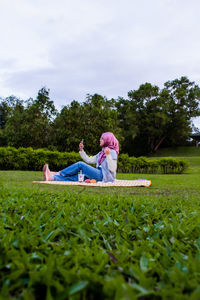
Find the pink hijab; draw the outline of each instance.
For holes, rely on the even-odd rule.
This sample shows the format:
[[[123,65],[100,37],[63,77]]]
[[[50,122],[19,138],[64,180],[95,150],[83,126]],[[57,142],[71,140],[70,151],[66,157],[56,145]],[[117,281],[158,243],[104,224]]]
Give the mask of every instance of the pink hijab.
[[[107,147],[116,151],[117,155],[119,155],[119,145],[118,141],[114,135],[114,134],[110,132],[107,132],[102,134],[101,139],[105,140],[104,141],[104,145],[101,152],[100,153],[98,161],[99,165],[100,164],[105,160],[106,156],[105,152],[104,154],[104,149]]]

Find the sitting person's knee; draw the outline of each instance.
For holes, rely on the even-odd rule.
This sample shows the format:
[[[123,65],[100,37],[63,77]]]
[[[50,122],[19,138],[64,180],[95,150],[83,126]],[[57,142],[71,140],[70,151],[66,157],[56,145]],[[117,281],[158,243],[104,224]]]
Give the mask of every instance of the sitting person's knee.
[[[78,162],[79,167],[85,166],[87,164],[81,161]]]

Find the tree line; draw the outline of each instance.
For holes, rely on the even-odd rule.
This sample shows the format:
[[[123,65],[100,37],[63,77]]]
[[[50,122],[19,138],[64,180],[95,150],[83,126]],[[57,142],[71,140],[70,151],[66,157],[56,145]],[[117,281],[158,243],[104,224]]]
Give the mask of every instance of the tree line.
[[[170,146],[185,145],[192,130],[191,118],[200,116],[200,109],[199,105],[200,97],[200,89],[198,85],[191,81],[186,76],[181,78],[166,82],[162,89],[150,83],[141,84],[137,90],[132,90],[128,92],[127,99],[120,97],[116,99],[109,99],[98,94],[88,95],[83,103],[74,100],[69,105],[63,106],[60,112],[57,111],[53,101],[50,98],[50,90],[44,87],[38,91],[36,99],[23,100],[13,96],[0,99],[0,142],[1,146],[25,147],[31,147],[35,149],[42,148],[64,152],[77,151],[79,142],[83,137],[85,144],[85,148],[87,152],[93,154],[99,152],[99,138],[103,132],[110,131],[114,133],[119,140],[121,152],[136,156],[149,154],[157,151],[159,147]]]

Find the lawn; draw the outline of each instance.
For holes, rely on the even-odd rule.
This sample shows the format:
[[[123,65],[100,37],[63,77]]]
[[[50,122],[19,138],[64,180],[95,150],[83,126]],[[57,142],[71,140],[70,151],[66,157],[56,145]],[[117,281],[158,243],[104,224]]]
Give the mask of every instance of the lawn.
[[[158,151],[152,156],[161,157],[173,156],[176,157],[190,157],[194,156],[196,157],[200,156],[200,146],[198,147],[194,146],[176,147],[164,148],[159,148]]]
[[[1,201],[0,214],[1,218],[0,227],[0,287],[0,299],[23,299],[30,300],[45,299],[49,300],[54,299],[62,300],[67,299],[136,299],[144,300],[153,299],[200,299],[200,186],[199,182],[200,160],[198,156],[187,156],[190,166],[185,174],[171,175],[118,174],[119,179],[129,179],[144,178],[152,180],[152,186],[148,188],[106,188],[76,187],[43,185],[31,182],[35,180],[41,180],[42,172],[0,171],[0,191]]]

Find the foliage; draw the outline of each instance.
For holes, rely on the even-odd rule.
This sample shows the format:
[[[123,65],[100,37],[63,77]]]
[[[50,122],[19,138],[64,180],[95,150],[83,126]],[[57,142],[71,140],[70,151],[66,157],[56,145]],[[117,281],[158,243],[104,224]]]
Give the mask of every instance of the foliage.
[[[84,139],[87,148],[87,152],[94,153],[99,151],[99,140],[103,132],[111,131],[115,134],[117,138],[121,141],[120,130],[118,126],[118,117],[117,112],[114,108],[114,100],[109,100],[97,94],[92,95],[88,95],[86,101],[83,103],[78,103],[77,101],[73,101],[70,105],[63,107],[60,113],[57,117],[54,122],[53,131],[53,145],[60,151],[66,151],[70,152],[76,149],[81,139]]]
[[[25,101],[12,96],[0,101],[0,142],[2,146],[45,148],[52,150],[64,151],[71,152],[76,150],[81,139],[84,139],[86,147],[87,153],[97,153],[99,145],[99,140],[103,132],[112,131],[119,140],[121,153],[127,153],[132,156],[138,156],[151,154],[155,152],[162,146],[169,146],[186,145],[192,130],[191,119],[200,115],[199,101],[200,99],[200,88],[186,77],[165,82],[163,90],[149,83],[141,84],[137,90],[130,90],[128,93],[128,100],[121,97],[117,99],[108,99],[98,94],[90,95],[88,93],[85,102],[73,101],[68,105],[64,106],[59,113],[55,109],[53,101],[49,98],[49,90],[44,87],[39,91],[36,99],[29,99]]]
[[[168,174],[172,173],[177,174],[183,173],[188,167],[188,163],[184,159],[172,158],[163,158],[155,160],[150,160],[145,157],[140,157],[136,158],[134,157],[130,157],[126,154],[121,154],[120,156],[119,154],[118,168],[118,172],[127,173],[132,173],[157,174],[161,173],[162,174]]]
[[[169,146],[184,144],[191,132],[191,118],[200,115],[199,103],[200,97],[200,89],[194,82],[190,82],[188,78],[182,77],[178,79],[164,83],[164,88],[160,90],[157,86],[153,86],[149,83],[142,84],[138,90],[129,91],[128,95],[130,99],[125,102],[121,98],[118,102],[118,107],[120,104],[120,112],[126,105],[126,110],[131,111],[133,117],[131,117],[127,125],[132,123],[132,128],[135,124],[135,129],[130,131],[129,138],[125,141],[124,150],[130,154],[140,155],[143,154],[156,152],[161,145],[171,145]],[[123,125],[126,123],[127,115],[125,114],[122,120]]]
[[[7,170],[41,170],[43,165],[47,162],[52,170],[60,170],[76,162],[81,160],[79,153],[71,152],[72,153],[64,152],[52,151],[41,149],[34,150],[31,148],[21,148],[17,149],[12,147],[3,148],[5,147],[0,147],[0,169]],[[129,173],[165,173],[163,174],[172,173],[183,173],[187,168],[187,162],[182,159],[168,158],[164,158],[156,161],[154,160],[149,160],[145,157],[130,157],[126,154],[120,154],[118,161],[118,172]]]
[[[3,146],[0,150],[0,169],[9,170],[30,170],[35,171],[41,170],[43,165],[47,162],[49,164],[51,169],[59,170],[80,160],[80,155],[74,152],[70,153],[61,153],[57,151],[52,151],[41,149],[35,150],[31,148],[21,148],[17,149],[13,147],[9,147],[5,148]]]
[[[123,142],[121,145],[121,151],[126,153],[133,154],[135,150],[135,145],[133,146],[132,142],[136,137],[139,132],[139,128],[135,111],[135,108],[132,107],[132,103],[128,100],[124,99],[120,96],[115,103],[116,108],[118,113],[119,127],[121,128],[123,137]]]
[[[30,146],[35,148],[46,147],[48,146],[51,134],[51,125],[52,119],[56,112],[53,102],[49,98],[49,90],[42,88],[38,93],[38,97],[34,100],[29,98],[26,102],[17,100],[19,99],[13,99],[16,101],[12,101],[12,105],[9,112],[9,116],[5,125],[4,132],[8,145],[16,147],[30,147]]]
[[[1,99],[0,108],[0,129],[3,129],[4,128],[6,123],[8,119],[11,108],[9,104],[10,104],[10,102],[7,97],[7,99]]]
[[[166,82],[164,85],[163,93],[167,92],[169,96],[169,100],[170,110],[169,108],[171,123],[167,125],[168,134],[164,145],[176,145],[180,142],[182,142],[187,139],[191,131],[190,123],[192,117],[196,117],[200,115],[200,109],[199,105],[200,97],[200,89],[195,83],[190,81],[187,77],[181,77],[181,78]]]

